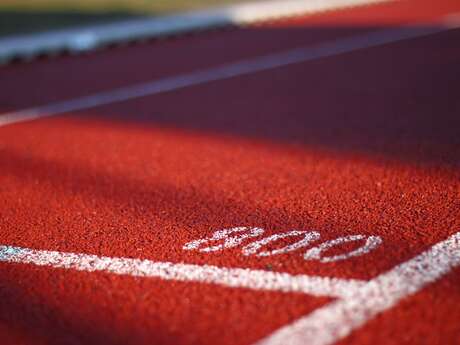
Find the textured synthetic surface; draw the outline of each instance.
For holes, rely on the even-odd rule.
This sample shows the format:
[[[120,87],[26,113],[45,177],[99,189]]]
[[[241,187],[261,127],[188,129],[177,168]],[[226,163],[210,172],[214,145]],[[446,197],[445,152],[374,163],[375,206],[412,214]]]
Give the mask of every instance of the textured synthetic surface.
[[[234,268],[246,268],[329,277],[368,280],[408,260],[460,230],[460,135],[460,88],[460,29],[441,33],[180,90],[0,128],[0,244],[38,249]],[[300,294],[239,289],[199,283],[171,281],[0,262],[0,337],[2,344],[251,344],[333,300]],[[211,33],[93,53],[87,56],[58,58],[0,68],[1,112],[25,108],[265,54],[357,34],[398,24],[440,25],[440,18],[460,10],[454,1],[402,1],[246,28]],[[348,344],[458,344],[460,340],[460,269],[456,270],[368,322],[339,343]],[[381,236],[383,243],[369,254],[331,263],[304,260],[300,252],[267,257],[243,256],[239,247],[211,253],[182,250],[185,243],[210,236],[217,230],[239,226],[262,227],[270,235],[294,229],[318,231],[323,241],[356,234]],[[353,250],[356,244],[346,244],[327,253],[331,255]],[[278,247],[291,242],[287,239],[278,242]]]

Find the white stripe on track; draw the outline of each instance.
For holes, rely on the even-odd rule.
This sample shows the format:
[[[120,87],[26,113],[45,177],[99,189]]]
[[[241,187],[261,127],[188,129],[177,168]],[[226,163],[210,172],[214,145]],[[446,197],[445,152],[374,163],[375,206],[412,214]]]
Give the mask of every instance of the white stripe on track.
[[[98,271],[117,274],[189,282],[210,283],[230,287],[272,291],[305,293],[316,296],[339,297],[336,301],[332,302],[287,326],[283,327],[260,341],[255,345],[304,345],[307,340],[309,345],[330,345],[347,336],[377,315],[397,305],[399,301],[418,292],[427,285],[436,281],[456,267],[460,266],[460,231],[410,260],[401,264],[369,281],[353,280],[290,274],[238,268],[222,268],[206,265],[202,266],[190,264],[159,262],[137,259],[101,257],[94,255],[38,250],[8,246],[0,246],[0,262],[31,264],[91,272]]]
[[[364,281],[349,279],[342,279],[302,275],[296,275],[258,270],[235,268],[222,268],[214,266],[164,262],[126,258],[119,258],[101,257],[94,255],[68,253],[53,251],[38,250],[8,246],[0,246],[0,262],[30,264],[92,272],[99,271],[115,274],[189,282],[197,282],[215,284],[230,287],[285,292],[296,292],[318,296],[344,297],[364,286]]]
[[[423,27],[411,28],[400,28],[384,30],[339,39],[332,41],[249,59],[194,72],[133,85],[98,93],[91,95],[53,103],[21,110],[0,114],[0,126],[22,122],[95,107],[176,90],[209,82],[222,80],[295,64],[333,56],[366,48],[374,47],[390,43],[429,35],[451,29],[448,25],[430,28]]]
[[[256,344],[259,345],[306,345],[306,339],[309,345],[329,345],[345,337],[378,314],[393,307],[401,300],[419,291],[427,285],[437,280],[454,268],[460,265],[460,231],[446,240],[435,245],[425,252],[385,273],[378,276],[345,298],[339,299],[284,327]]]

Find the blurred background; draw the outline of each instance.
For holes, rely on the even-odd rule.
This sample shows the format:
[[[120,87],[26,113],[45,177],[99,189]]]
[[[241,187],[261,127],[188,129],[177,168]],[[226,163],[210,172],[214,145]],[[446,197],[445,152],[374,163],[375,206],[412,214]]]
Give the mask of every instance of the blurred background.
[[[17,34],[29,33],[89,24],[96,24],[149,16],[157,16],[179,12],[200,9],[212,6],[220,6],[235,3],[248,2],[243,0],[66,0],[0,0],[0,37]]]

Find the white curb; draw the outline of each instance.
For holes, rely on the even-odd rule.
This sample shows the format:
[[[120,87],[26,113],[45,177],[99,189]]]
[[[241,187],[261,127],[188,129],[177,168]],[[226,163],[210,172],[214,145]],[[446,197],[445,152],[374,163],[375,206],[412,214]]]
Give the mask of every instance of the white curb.
[[[70,29],[33,34],[13,36],[0,39],[0,64],[16,58],[29,59],[41,54],[50,55],[66,51],[74,53],[91,50],[96,48],[118,43],[165,36],[169,35],[230,25],[239,25],[279,18],[317,12],[389,1],[390,0],[271,0],[253,2],[201,11],[197,11],[155,18],[129,20],[113,23],[88,26]]]

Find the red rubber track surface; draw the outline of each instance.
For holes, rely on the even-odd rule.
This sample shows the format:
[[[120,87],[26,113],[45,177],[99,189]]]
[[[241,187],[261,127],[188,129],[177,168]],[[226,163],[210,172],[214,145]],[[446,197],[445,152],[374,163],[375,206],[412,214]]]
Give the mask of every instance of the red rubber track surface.
[[[370,279],[404,261],[460,230],[460,116],[460,29],[243,76],[54,117],[0,127],[0,244],[39,249],[219,266],[248,268],[332,277]],[[0,338],[2,344],[251,344],[332,300],[299,294],[236,289],[211,285],[66,270],[0,262]],[[206,33],[102,51],[76,57],[60,57],[0,68],[0,104],[2,112],[38,105],[271,53],[401,24],[438,25],[441,17],[460,11],[460,6],[453,1],[400,1],[245,28]],[[460,269],[456,270],[375,318],[343,340],[339,344],[458,344],[460,340]],[[306,262],[300,254],[265,257],[244,257],[238,248],[210,254],[181,250],[184,243],[211,235],[216,230],[240,226],[264,227],[269,235],[292,229],[320,231],[322,240],[357,234],[382,236],[383,244],[371,254],[334,263]]]

